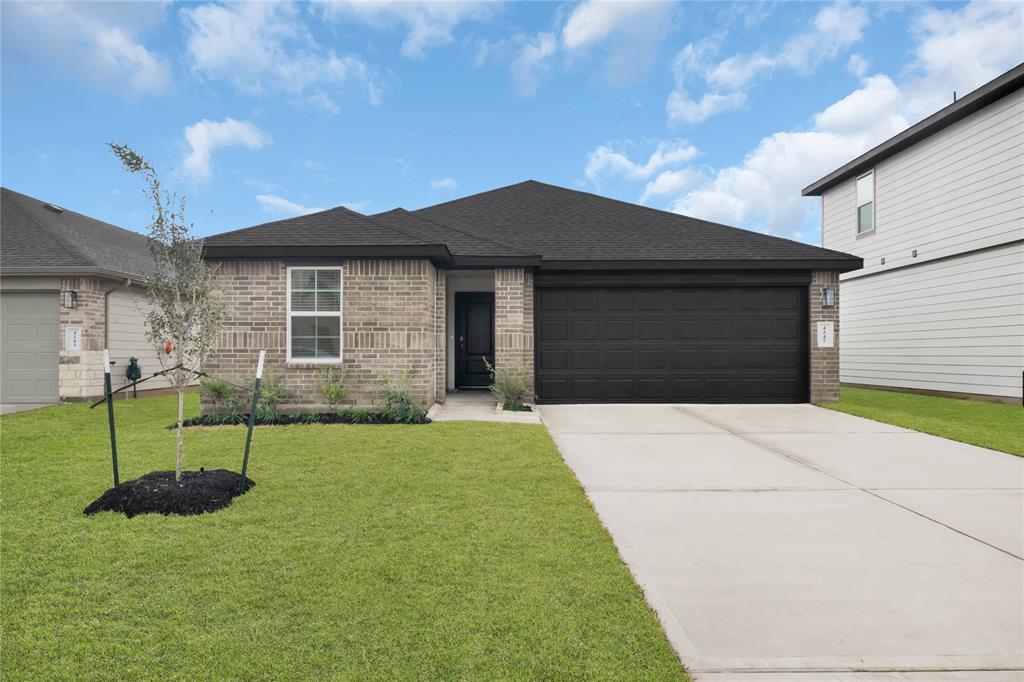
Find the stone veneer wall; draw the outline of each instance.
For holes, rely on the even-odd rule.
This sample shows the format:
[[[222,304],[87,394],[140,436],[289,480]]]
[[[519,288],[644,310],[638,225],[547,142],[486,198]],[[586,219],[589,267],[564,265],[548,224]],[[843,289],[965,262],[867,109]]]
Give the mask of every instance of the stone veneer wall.
[[[525,370],[528,398],[532,403],[534,395],[534,291],[532,270],[520,268],[496,268],[495,273],[495,364],[498,368],[504,365],[521,367]]]
[[[810,377],[810,402],[833,402],[839,399],[839,368],[840,346],[839,311],[840,299],[839,272],[815,271],[812,275],[812,280],[809,291]],[[817,348],[816,322],[831,321],[834,327],[834,340],[832,348]],[[834,289],[834,308],[823,308],[821,304],[821,289],[828,286]]]
[[[63,277],[61,281],[61,290],[57,304],[60,308],[59,398],[70,400],[101,397],[104,393],[102,353],[106,340],[106,292],[119,285],[94,277]],[[82,350],[75,351],[66,349],[66,331],[69,326],[82,327]],[[67,290],[78,291],[78,306],[72,310],[63,306],[63,293]]]
[[[378,405],[379,395],[374,372],[396,375],[409,368],[413,371],[412,389],[415,399],[425,407],[444,397],[444,276],[427,260],[350,260],[342,263],[342,362],[351,404]],[[287,362],[286,323],[287,264],[279,260],[228,260],[211,263],[226,303],[228,316],[214,353],[204,369],[208,374],[238,382],[254,374],[259,350],[267,350],[267,368],[284,386],[288,407],[322,408],[323,400],[317,386],[317,370],[328,365],[319,363]]]

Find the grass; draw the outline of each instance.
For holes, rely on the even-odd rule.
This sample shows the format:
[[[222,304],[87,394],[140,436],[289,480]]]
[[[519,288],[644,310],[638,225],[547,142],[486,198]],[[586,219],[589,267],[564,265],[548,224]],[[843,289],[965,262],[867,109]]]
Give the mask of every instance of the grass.
[[[957,399],[842,386],[839,402],[821,405],[823,407],[955,440],[1024,457],[1024,408],[1016,405]]]
[[[686,680],[685,672],[591,507],[542,426],[451,422],[418,426],[280,426],[257,428],[249,473],[258,485],[223,511],[197,517],[82,515],[82,509],[111,485],[105,411],[64,405],[0,418],[0,550],[2,554],[2,679],[54,680],[567,679]],[[117,403],[122,480],[173,467],[174,432],[165,429],[176,399],[161,396]],[[245,427],[221,427],[186,431],[186,468],[239,468]],[[196,396],[188,396],[189,413],[197,412]]]

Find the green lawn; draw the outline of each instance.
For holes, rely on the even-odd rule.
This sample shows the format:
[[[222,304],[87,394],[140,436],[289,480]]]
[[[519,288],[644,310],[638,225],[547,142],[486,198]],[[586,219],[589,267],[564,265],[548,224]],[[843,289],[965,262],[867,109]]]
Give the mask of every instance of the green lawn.
[[[890,391],[842,387],[840,402],[821,406],[851,414],[1024,457],[1024,407],[1014,405],[920,395]]]
[[[105,411],[64,405],[0,418],[0,551],[2,555],[2,678],[7,679],[66,680],[576,679],[685,680],[683,669],[585,497],[542,426],[479,423],[439,423],[426,426],[297,426],[257,428],[249,474],[258,485],[223,511],[200,517],[82,515],[82,509],[111,484]],[[173,396],[117,403],[122,480],[173,466]],[[186,468],[240,468],[244,427],[192,429],[186,433]],[[189,413],[197,412],[195,396],[189,396]]]

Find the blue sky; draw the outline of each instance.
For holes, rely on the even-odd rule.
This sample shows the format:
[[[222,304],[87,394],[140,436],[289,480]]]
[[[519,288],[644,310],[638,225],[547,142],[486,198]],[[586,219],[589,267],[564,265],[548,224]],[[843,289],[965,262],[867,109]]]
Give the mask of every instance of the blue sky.
[[[196,234],[209,234],[341,204],[369,214],[399,206],[411,209],[531,178],[818,244],[818,200],[799,197],[800,188],[935,110],[1024,60],[1024,5],[1017,3],[479,3],[347,2],[300,4],[5,2],[2,6],[2,181],[5,186],[122,226],[144,232],[149,214],[136,179],[126,176],[103,145],[108,140],[126,141],[146,156],[187,195]]]

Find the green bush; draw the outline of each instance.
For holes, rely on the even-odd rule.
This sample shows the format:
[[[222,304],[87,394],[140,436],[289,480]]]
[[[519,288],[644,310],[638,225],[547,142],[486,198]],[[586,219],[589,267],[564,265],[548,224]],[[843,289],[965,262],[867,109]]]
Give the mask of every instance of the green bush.
[[[344,401],[348,394],[348,390],[344,384],[345,378],[344,371],[338,368],[330,367],[326,367],[319,370],[317,376],[319,389],[326,402],[332,411],[336,411],[340,403]]]
[[[522,411],[527,389],[526,384],[527,370],[521,366],[510,366],[497,368],[485,360],[486,365],[492,377],[492,382],[489,389],[498,401],[504,404],[505,409],[515,411]]]
[[[385,419],[393,423],[417,424],[426,422],[426,412],[417,405],[412,397],[412,369],[400,373],[397,377],[379,371],[375,375],[383,401],[379,414]]]
[[[256,405],[256,415],[259,420],[273,421],[280,417],[279,406],[286,398],[284,387],[270,369],[265,369],[260,386],[260,393]],[[250,389],[250,396],[255,384],[254,378],[249,381]]]
[[[213,378],[204,378],[200,383],[200,392],[203,402],[207,402],[211,405],[213,414],[224,418],[236,417],[240,416],[240,399],[238,391],[234,386],[222,380]]]

